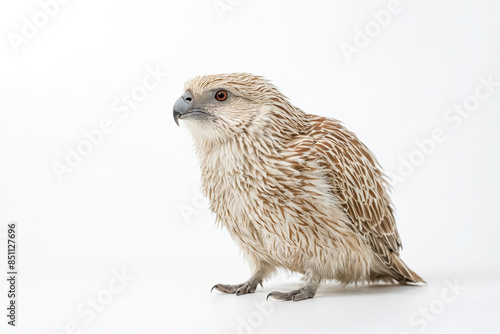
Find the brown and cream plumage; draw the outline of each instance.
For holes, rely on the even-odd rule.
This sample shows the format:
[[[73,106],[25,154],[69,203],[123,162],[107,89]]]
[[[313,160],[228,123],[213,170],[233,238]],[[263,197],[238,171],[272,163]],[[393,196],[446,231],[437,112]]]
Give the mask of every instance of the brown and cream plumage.
[[[213,287],[218,290],[239,295],[254,292],[258,284],[268,277],[279,267],[304,274],[306,284],[303,288],[286,293],[272,292],[268,295],[278,299],[295,301],[313,297],[321,281],[333,279],[345,283],[384,281],[393,282],[424,282],[399,257],[401,242],[396,226],[385,177],[373,153],[337,120],[308,114],[293,106],[277,88],[264,78],[245,73],[198,76],[186,84],[184,93],[174,105],[174,121],[184,120],[193,137],[202,172],[202,187],[220,224],[227,229],[249,260],[254,273],[247,282],[235,285],[218,284]]]

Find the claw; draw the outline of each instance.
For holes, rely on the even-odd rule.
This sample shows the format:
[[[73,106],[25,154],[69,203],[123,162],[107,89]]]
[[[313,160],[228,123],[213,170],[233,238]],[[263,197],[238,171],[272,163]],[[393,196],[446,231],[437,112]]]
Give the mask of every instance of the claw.
[[[278,291],[274,291],[268,294],[266,300],[267,301],[269,297],[272,297],[279,300],[288,301],[299,301],[311,298],[313,298],[315,294],[315,290],[313,290],[307,286],[300,289],[291,291],[287,293],[280,292]]]
[[[255,292],[257,286],[253,284],[248,282],[243,283],[235,285],[217,284],[212,287],[211,292],[212,292],[214,288],[221,292],[227,293],[230,294],[235,294],[238,296],[246,294]]]
[[[268,294],[266,300],[267,301],[269,297],[275,298],[275,299],[279,300],[288,301],[292,300],[293,296],[293,292],[298,291],[296,290],[289,293],[283,293],[278,291],[274,291]]]

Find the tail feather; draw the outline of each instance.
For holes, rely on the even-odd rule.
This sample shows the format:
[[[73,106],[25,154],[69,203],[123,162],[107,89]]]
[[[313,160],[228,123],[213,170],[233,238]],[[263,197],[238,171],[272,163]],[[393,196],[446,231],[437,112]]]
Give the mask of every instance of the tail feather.
[[[423,279],[406,265],[396,254],[392,254],[392,262],[390,267],[391,271],[394,275],[393,276],[398,282],[403,283],[420,283],[418,282],[427,283]]]

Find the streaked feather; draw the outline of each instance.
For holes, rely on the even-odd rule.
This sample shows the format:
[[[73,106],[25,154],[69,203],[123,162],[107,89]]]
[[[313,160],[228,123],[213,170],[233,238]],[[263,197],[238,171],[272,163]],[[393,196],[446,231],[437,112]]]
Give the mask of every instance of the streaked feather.
[[[210,90],[223,88],[232,91],[238,99],[224,109],[213,109],[215,121],[209,125],[192,122],[189,126],[194,138],[202,172],[203,191],[209,199],[218,222],[227,229],[254,267],[259,267],[262,263],[303,273],[314,271],[323,279],[335,279],[343,283],[375,281],[380,280],[406,282],[421,282],[421,278],[407,267],[399,257],[401,242],[396,226],[385,177],[372,152],[338,121],[305,113],[292,105],[278,89],[262,77],[241,73],[197,77],[187,83],[186,88],[197,98]]]

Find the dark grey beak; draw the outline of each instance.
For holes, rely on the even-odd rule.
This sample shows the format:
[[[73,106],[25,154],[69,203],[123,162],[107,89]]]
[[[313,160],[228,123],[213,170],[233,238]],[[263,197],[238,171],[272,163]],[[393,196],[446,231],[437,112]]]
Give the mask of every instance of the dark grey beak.
[[[173,110],[173,116],[176,123],[179,127],[179,123],[178,121],[181,116],[184,115],[188,114],[192,110],[192,106],[193,98],[190,92],[188,91],[178,98],[174,105]]]
[[[194,105],[194,100],[192,95],[188,90],[178,99],[174,105],[173,112],[173,116],[175,121],[178,126],[179,124],[179,119],[185,119],[196,120],[200,121],[209,120],[215,118],[210,113]]]

